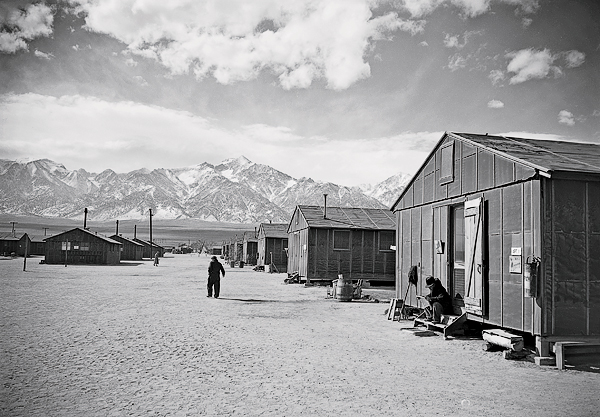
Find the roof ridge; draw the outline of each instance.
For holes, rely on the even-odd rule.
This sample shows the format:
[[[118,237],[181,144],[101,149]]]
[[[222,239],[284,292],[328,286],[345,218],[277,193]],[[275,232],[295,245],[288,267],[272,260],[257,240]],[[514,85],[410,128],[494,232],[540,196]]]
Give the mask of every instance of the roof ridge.
[[[501,136],[505,139],[527,146],[534,149],[546,152],[554,156],[567,160],[585,165],[596,169],[600,168],[600,166],[593,165],[588,163],[587,162],[572,158],[566,156],[547,149],[541,148],[530,143],[526,142],[522,142],[515,139],[511,137]],[[521,139],[528,140],[527,138],[523,138]],[[578,141],[573,143],[579,143]]]
[[[375,228],[379,229],[379,227],[375,221],[369,215],[366,208],[361,208],[361,209],[364,213],[368,219],[373,224]]]

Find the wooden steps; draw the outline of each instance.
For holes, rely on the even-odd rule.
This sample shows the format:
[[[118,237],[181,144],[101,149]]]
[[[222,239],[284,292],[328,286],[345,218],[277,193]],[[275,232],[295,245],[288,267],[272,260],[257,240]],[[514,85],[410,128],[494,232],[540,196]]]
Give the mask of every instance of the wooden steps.
[[[569,362],[570,365],[579,365],[593,363],[600,363],[600,342],[594,341],[587,342],[585,341],[560,341],[555,343],[553,349],[556,359],[556,365],[558,369],[565,369],[565,362]]]
[[[434,323],[421,316],[414,319],[413,327],[421,326],[425,326],[429,330],[443,332],[444,338],[447,338],[456,332],[457,330],[462,329],[463,325],[466,322],[467,316],[466,312],[461,315],[442,315],[440,323]]]

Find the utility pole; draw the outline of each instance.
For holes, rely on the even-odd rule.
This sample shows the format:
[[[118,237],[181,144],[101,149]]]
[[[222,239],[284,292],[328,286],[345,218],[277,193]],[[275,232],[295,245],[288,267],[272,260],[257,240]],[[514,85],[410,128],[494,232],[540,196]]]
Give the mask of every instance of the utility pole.
[[[25,243],[24,260],[23,267],[23,271],[26,271],[26,264],[28,253],[28,242],[29,238],[30,237],[26,236]]]
[[[150,257],[152,258],[154,257],[153,250],[152,231],[152,218],[153,214],[152,213],[152,209],[149,209],[149,217],[150,235]]]

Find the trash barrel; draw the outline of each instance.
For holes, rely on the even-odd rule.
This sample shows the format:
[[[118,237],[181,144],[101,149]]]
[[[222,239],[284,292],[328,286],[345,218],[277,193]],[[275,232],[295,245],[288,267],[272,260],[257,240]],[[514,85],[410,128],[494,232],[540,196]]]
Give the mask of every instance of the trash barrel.
[[[353,297],[353,289],[352,280],[338,279],[335,288],[335,298],[339,301],[343,302],[352,301]]]
[[[244,268],[245,263],[243,262],[245,261],[240,261],[239,266],[239,268]]]

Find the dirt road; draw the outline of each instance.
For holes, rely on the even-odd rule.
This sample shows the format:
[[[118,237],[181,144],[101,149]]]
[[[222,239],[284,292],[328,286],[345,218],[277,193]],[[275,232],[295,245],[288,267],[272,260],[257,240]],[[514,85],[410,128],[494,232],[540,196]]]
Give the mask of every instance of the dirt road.
[[[487,416],[596,416],[600,407],[600,374],[536,366],[528,362],[505,361],[499,353],[484,352],[482,340],[457,339],[444,341],[442,337],[417,337],[401,328],[404,324],[388,321],[384,313],[387,303],[345,302],[326,299],[326,288],[283,284],[284,274],[271,274],[227,267],[220,299],[206,298],[205,280],[208,256],[178,255],[162,259],[158,268],[149,261],[118,266],[62,266],[38,264],[39,259],[28,259],[27,272],[22,272],[23,260],[0,260],[0,415],[5,416],[198,416],[299,416]]]

